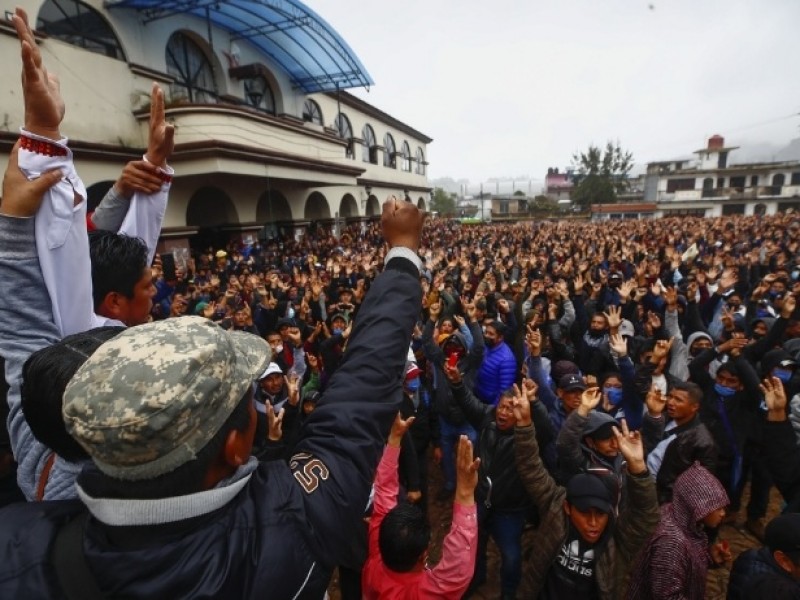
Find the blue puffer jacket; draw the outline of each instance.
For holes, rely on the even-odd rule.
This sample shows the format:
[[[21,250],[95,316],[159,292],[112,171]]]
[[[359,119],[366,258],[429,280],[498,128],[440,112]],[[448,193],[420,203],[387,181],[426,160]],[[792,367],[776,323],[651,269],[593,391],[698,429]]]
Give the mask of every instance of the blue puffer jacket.
[[[517,365],[515,357],[511,349],[504,341],[491,348],[487,348],[483,362],[478,372],[475,387],[475,393],[484,403],[497,404],[501,393],[512,386],[516,379]]]

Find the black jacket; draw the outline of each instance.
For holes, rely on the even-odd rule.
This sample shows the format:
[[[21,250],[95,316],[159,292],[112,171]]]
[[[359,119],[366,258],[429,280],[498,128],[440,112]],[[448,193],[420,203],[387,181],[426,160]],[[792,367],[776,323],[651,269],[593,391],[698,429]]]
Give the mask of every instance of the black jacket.
[[[445,355],[441,348],[433,338],[434,322],[429,319],[423,330],[423,352],[433,370],[432,392],[435,411],[439,417],[454,425],[461,425],[467,420],[462,410],[454,398],[443,370]],[[477,372],[482,362],[485,349],[483,334],[480,325],[476,322],[468,324],[473,337],[473,344],[470,350],[466,353],[466,344],[461,334],[457,332],[450,336],[464,347],[465,353],[459,361],[458,367],[467,386],[473,390]]]
[[[800,512],[800,449],[797,445],[795,434],[790,422],[786,421],[764,423],[764,460],[768,467],[770,475],[787,504],[785,512]]]
[[[796,581],[775,562],[768,548],[763,547],[756,549],[749,549],[739,555],[733,564],[728,585],[727,600],[800,600],[800,582]]]
[[[105,596],[111,598],[297,598],[319,600],[324,594],[335,564],[359,569],[366,554],[366,541],[353,534],[362,528],[362,518],[377,465],[401,399],[401,384],[412,331],[422,299],[417,270],[410,261],[399,258],[391,260],[365,298],[343,361],[315,409],[305,422],[290,465],[283,461],[262,462],[235,497],[216,510],[200,516],[159,525],[106,526],[92,516],[86,524],[83,547],[87,562]],[[55,534],[68,518],[83,509],[78,501],[19,504],[0,511],[0,598],[63,598],[49,553]]]
[[[659,505],[671,501],[673,485],[678,476],[696,461],[713,473],[717,465],[717,448],[711,433],[697,416],[690,422],[665,432],[666,420],[663,414],[657,420],[646,413],[641,431],[645,450],[648,455],[665,439],[675,434],[675,439],[666,447],[656,478]]]
[[[462,408],[470,424],[475,428],[479,435],[476,453],[480,458],[479,482],[476,491],[476,500],[489,503],[492,510],[505,511],[528,509],[532,507],[532,502],[525,490],[516,468],[514,449],[514,427],[505,432],[498,429],[495,418],[496,407],[483,403],[462,384],[452,386],[453,396]],[[548,443],[552,440],[553,434],[546,408],[539,402],[535,402],[531,408],[538,441]]]

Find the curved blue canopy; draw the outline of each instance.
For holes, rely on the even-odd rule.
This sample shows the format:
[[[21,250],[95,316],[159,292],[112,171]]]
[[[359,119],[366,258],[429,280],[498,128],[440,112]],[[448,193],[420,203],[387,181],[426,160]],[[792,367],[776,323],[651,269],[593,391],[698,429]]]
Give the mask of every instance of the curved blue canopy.
[[[179,14],[190,14],[202,19],[207,19],[216,26],[232,33],[232,40],[245,39],[267,55],[288,74],[295,85],[307,93],[323,92],[372,85],[373,81],[355,54],[341,36],[323,19],[303,3],[296,0],[121,0],[105,2],[108,8],[132,8],[144,13],[145,22]]]

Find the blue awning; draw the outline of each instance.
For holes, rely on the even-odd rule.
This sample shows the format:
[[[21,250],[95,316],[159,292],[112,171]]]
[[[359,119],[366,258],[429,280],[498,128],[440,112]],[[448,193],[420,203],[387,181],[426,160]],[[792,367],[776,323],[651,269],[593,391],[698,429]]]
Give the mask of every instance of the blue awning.
[[[178,14],[190,14],[210,22],[232,34],[232,40],[246,40],[268,56],[285,71],[295,85],[307,93],[325,92],[372,85],[373,81],[355,54],[339,34],[323,19],[303,3],[295,0],[121,0],[106,2],[106,8],[131,8],[142,12],[146,22]]]

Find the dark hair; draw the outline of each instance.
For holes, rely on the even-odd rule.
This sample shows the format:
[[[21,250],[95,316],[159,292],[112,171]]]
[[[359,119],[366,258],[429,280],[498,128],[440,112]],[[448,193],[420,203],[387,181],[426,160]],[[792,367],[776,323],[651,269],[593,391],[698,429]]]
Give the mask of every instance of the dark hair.
[[[59,342],[33,353],[25,362],[22,373],[21,407],[27,423],[36,439],[66,460],[75,462],[89,458],[86,452],[67,432],[62,415],[63,399],[65,388],[75,373],[94,352],[104,343],[124,331],[124,327],[102,327],[68,336]]]
[[[605,384],[607,380],[613,377],[618,379],[622,382],[621,374],[617,371],[609,371],[602,373],[598,379],[599,386],[602,388]]]
[[[703,391],[700,386],[693,382],[679,381],[674,382],[671,389],[687,392],[689,396],[689,400],[694,404],[700,404],[703,398]]]
[[[385,517],[380,525],[379,538],[379,547],[382,560],[389,569],[396,572],[408,572],[415,566],[429,545],[431,533],[430,527],[424,514],[417,506],[409,504],[398,504]]]
[[[99,230],[89,233],[89,239],[94,309],[97,310],[109,293],[115,292],[121,294],[127,298],[133,298],[135,285],[142,279],[143,271],[147,266],[148,249],[144,242],[138,238],[112,232]]]
[[[726,372],[730,375],[735,377],[740,378],[740,373],[738,367],[733,362],[729,361],[719,366],[716,373]]]
[[[103,497],[127,499],[151,499],[172,497],[192,494],[202,491],[205,477],[210,467],[220,454],[231,431],[244,431],[250,424],[250,407],[253,401],[253,389],[249,385],[248,390],[217,432],[197,454],[194,459],[169,472],[151,479],[132,481],[114,479],[94,469],[90,474],[93,493],[100,492]]]

